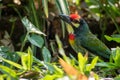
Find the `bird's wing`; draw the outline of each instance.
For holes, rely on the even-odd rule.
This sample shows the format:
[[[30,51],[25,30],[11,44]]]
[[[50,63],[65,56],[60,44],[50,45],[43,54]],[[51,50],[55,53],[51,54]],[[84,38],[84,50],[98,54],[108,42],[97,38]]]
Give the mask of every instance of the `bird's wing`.
[[[72,42],[71,46],[74,50],[76,53],[82,52],[80,53],[84,54],[89,51],[86,50],[86,49],[81,46],[80,42],[77,42],[75,38],[75,40],[73,44]]]
[[[96,36],[91,33],[85,35],[81,38],[82,40],[81,41],[81,45],[87,49],[88,50],[97,55],[102,56],[109,57],[110,53],[110,51],[104,43],[99,40]]]

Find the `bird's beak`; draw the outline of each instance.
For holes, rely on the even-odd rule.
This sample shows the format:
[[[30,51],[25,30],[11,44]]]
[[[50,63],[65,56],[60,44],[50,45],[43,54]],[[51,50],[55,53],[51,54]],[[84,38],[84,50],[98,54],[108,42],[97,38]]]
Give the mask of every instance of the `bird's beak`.
[[[73,24],[71,22],[71,20],[69,16],[64,14],[61,14],[59,15],[60,19],[61,19],[69,24]]]

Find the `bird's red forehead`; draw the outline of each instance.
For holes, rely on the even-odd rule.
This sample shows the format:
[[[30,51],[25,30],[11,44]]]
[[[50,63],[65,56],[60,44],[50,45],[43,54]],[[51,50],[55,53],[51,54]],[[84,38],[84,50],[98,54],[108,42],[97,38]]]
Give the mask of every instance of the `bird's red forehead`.
[[[80,19],[81,17],[77,14],[70,14],[70,18],[74,20],[75,19]]]

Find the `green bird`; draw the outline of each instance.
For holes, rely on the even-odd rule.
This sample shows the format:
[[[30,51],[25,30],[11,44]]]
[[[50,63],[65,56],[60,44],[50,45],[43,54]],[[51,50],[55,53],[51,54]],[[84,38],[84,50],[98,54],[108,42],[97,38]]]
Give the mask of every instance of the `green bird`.
[[[87,51],[88,51],[96,55],[101,57],[102,58],[106,60],[106,59],[109,60],[111,52],[109,48],[101,41],[93,34],[92,33],[89,28],[88,24],[86,22],[82,17],[77,14],[71,14],[70,16],[62,14],[58,16],[62,19],[62,20],[66,22],[72,26],[74,30],[74,33],[70,33],[69,36],[69,41],[73,49],[77,51],[76,52],[80,51],[82,53],[83,51],[83,53]]]

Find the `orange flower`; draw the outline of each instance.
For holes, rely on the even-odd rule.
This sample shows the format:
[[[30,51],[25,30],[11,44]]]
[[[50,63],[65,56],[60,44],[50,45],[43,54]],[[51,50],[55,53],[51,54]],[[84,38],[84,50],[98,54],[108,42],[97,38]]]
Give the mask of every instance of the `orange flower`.
[[[71,65],[65,62],[63,59],[59,58],[59,62],[63,68],[67,75],[74,76],[78,77],[77,78],[77,80],[88,80],[87,76],[86,76],[83,74],[79,73],[79,71]]]

